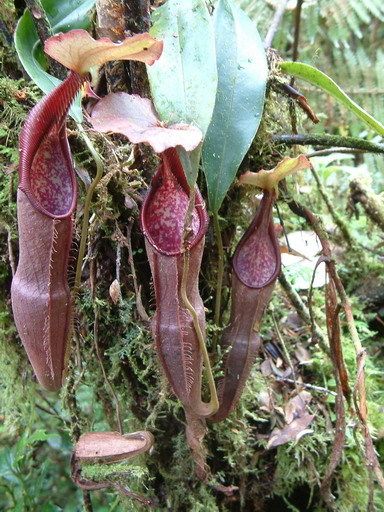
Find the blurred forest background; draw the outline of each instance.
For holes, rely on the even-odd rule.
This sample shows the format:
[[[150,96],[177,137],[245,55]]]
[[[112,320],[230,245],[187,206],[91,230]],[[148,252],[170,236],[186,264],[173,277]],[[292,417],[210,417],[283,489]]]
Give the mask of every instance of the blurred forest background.
[[[141,284],[144,308],[152,315],[154,306],[142,236],[137,222],[137,196],[145,189],[149,179],[134,163],[131,146],[123,139],[91,135],[109,167],[98,187],[92,210],[87,255],[77,313],[77,345],[70,363],[70,377],[60,396],[40,390],[13,326],[9,291],[17,257],[16,193],[19,131],[25,117],[42,94],[21,70],[12,40],[13,31],[28,2],[3,0],[0,6],[1,29],[0,70],[0,314],[0,511],[72,512],[83,508],[83,493],[70,481],[70,461],[74,431],[117,430],[117,413],[121,416],[125,432],[148,429],[156,436],[152,454],[112,469],[132,490],[153,499],[158,511],[324,511],[355,512],[384,509],[384,493],[376,483],[364,452],[364,437],[354,408],[346,405],[345,438],[339,463],[331,472],[330,489],[336,501],[326,500],[320,486],[329,470],[337,416],[336,383],[328,346],[324,291],[325,275],[324,262],[318,267],[312,290],[311,281],[321,247],[306,220],[289,209],[289,197],[307,207],[323,221],[337,267],[353,309],[358,336],[367,353],[366,368],[368,423],[380,461],[384,459],[384,202],[382,196],[384,181],[384,154],[329,151],[314,145],[301,146],[300,151],[312,155],[313,170],[287,180],[287,194],[281,193],[275,218],[276,225],[282,219],[291,254],[283,253],[283,273],[262,325],[263,348],[238,408],[225,422],[210,425],[205,440],[215,485],[207,486],[196,480],[185,438],[182,407],[172,396],[159,370],[148,327],[138,312],[135,287]],[[379,120],[384,120],[384,3],[380,0],[289,0],[272,45],[282,59],[291,60],[296,48],[297,60],[316,66],[333,78],[353,99]],[[262,125],[242,169],[272,168],[280,158],[298,153],[298,147],[284,146],[272,136],[292,133],[292,102],[271,80]],[[300,110],[294,109],[299,134],[325,134],[357,137],[380,143],[355,117],[324,93],[296,79],[295,85],[305,96],[321,121],[315,126]],[[221,211],[227,261],[225,284],[229,284],[229,258],[254,209],[256,195],[233,188]],[[217,255],[213,234],[210,227],[201,277],[202,294],[207,308],[209,340],[217,332],[212,315]],[[291,414],[301,416],[295,397],[303,392],[314,421],[276,448],[270,445],[271,434],[278,437]],[[143,510],[143,506],[111,490],[92,491],[90,511]],[[264,40],[279,2],[260,0],[237,1],[256,24]],[[69,122],[70,141],[81,182],[80,195],[94,172],[94,163]],[[352,389],[356,382],[356,352],[344,317],[341,313],[342,344]],[[239,487],[231,496],[218,492],[219,483]],[[111,297],[109,287],[117,278],[122,297]],[[312,336],[311,317],[315,320],[318,336]],[[281,244],[288,245],[282,233]]]

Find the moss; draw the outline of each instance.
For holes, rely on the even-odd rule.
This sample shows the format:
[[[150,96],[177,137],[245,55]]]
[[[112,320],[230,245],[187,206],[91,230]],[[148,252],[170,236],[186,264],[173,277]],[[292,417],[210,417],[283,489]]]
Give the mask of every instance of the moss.
[[[28,383],[27,374],[30,378],[30,371],[24,372],[21,369],[26,365],[25,356],[20,354],[20,347],[17,343],[15,337],[15,330],[4,303],[1,303],[0,308],[0,388],[0,413],[3,417],[3,423],[1,429],[3,435],[10,436],[14,436],[21,433],[33,418],[33,410],[35,402],[34,395],[34,386]],[[26,372],[24,379],[20,378]]]
[[[148,470],[145,466],[137,464],[137,457],[135,460],[130,462],[123,462],[108,464],[82,463],[81,468],[83,478],[91,480],[95,482],[108,481],[129,485],[129,487],[138,485],[143,486],[143,482],[148,478]]]

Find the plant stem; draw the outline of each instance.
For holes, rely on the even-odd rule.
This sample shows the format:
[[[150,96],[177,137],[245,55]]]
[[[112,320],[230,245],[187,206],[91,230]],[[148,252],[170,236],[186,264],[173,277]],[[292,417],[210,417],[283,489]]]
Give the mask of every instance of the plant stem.
[[[293,45],[292,60],[295,61],[298,59],[299,41],[300,31],[301,17],[301,13],[302,7],[304,0],[298,0],[297,3],[295,10],[294,31],[294,40]],[[292,77],[291,81],[291,85],[293,85],[294,81],[294,77]]]
[[[88,231],[90,208],[94,192],[103,174],[104,166],[102,159],[81,125],[78,125],[78,129],[94,160],[96,165],[96,173],[95,177],[87,191],[84,204],[83,214],[83,218],[79,248],[76,267],[76,271],[73,292],[74,297],[76,297],[80,287],[82,267],[86,246]]]
[[[319,191],[321,196],[325,203],[330,213],[333,220],[339,229],[343,237],[347,243],[350,249],[357,251],[359,250],[356,243],[351,234],[347,225],[338,213],[334,207],[333,202],[329,196],[322,183],[318,175],[313,166],[311,166],[311,172],[316,182]]]
[[[271,310],[271,315],[275,331],[277,335],[279,341],[283,349],[283,352],[286,358],[291,371],[291,373],[296,390],[298,391],[295,372],[289,352],[286,346],[283,338],[280,332],[274,313],[272,307]]]
[[[218,254],[217,282],[216,285],[215,310],[214,322],[217,326],[221,326],[221,302],[223,281],[224,271],[224,250],[219,221],[216,211],[213,215],[214,230],[216,239]]]
[[[93,512],[92,501],[91,502],[90,492],[86,490],[84,490],[83,493],[83,499],[84,511],[87,512]]]
[[[286,294],[291,303],[294,307],[299,317],[305,322],[312,325],[312,321],[310,313],[307,307],[300,296],[290,283],[282,270],[279,277],[279,282]],[[312,329],[319,344],[323,351],[329,355],[329,348],[327,345],[326,338],[323,332],[315,322]]]
[[[213,414],[218,411],[219,406],[218,397],[208,353],[205,343],[204,337],[202,332],[196,310],[190,302],[187,296],[187,278],[189,270],[189,251],[184,252],[183,265],[183,272],[180,290],[181,296],[185,306],[191,315],[194,327],[198,340],[201,352],[203,356],[204,366],[210,392],[209,415]]]
[[[351,181],[349,186],[350,188],[351,198],[354,204],[359,203],[361,204],[366,214],[370,219],[374,223],[384,232],[384,204],[380,198],[380,196],[378,196],[371,190],[366,186],[365,186],[356,179]]]
[[[334,153],[348,154],[355,155],[362,154],[366,151],[360,149],[348,148],[344,148],[330,147],[332,148],[314,151],[305,155],[309,158],[312,158],[320,156],[326,156],[331,155]]]
[[[291,210],[298,215],[306,219],[318,237],[322,246],[322,251],[327,267],[329,277],[333,282],[337,291],[342,307],[344,311],[350,336],[354,346],[356,355],[356,378],[353,393],[353,398],[356,411],[364,437],[365,445],[365,462],[369,470],[373,471],[380,486],[384,490],[384,477],[373,442],[371,434],[367,423],[368,419],[367,399],[366,394],[365,370],[366,350],[362,345],[359,336],[355,323],[350,302],[338,273],[335,262],[332,255],[328,238],[320,219],[307,208],[292,199],[288,204]]]
[[[327,394],[333,396],[337,396],[337,393],[334,392],[324,387],[322,387],[303,382],[298,382],[292,379],[283,377],[278,377],[277,375],[276,380],[278,382],[282,382],[292,384],[296,387],[313,390],[317,392]]]
[[[264,47],[267,48],[271,47],[273,40],[281,22],[287,6],[288,0],[281,0],[276,10],[272,20],[266,36],[264,42]]]
[[[289,146],[294,145],[304,145],[323,146],[328,147],[332,146],[339,147],[357,149],[361,149],[362,151],[374,153],[384,153],[384,144],[373,143],[359,138],[351,137],[346,137],[334,135],[321,135],[313,134],[309,135],[303,134],[280,134],[272,136],[272,141],[279,144],[284,144]]]

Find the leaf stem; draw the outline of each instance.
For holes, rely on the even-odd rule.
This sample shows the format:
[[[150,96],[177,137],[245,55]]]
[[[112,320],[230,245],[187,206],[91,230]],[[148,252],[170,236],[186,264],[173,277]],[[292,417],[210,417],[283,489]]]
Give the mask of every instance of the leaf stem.
[[[86,246],[88,231],[90,208],[94,192],[103,174],[104,166],[103,160],[95,148],[81,125],[79,123],[78,128],[81,135],[96,164],[96,174],[92,182],[87,191],[84,204],[83,214],[83,218],[77,262],[76,267],[76,271],[73,292],[74,297],[76,297],[80,287],[82,267]]]
[[[180,289],[181,297],[187,310],[188,310],[192,318],[193,323],[203,357],[205,371],[210,392],[209,411],[209,415],[216,413],[219,407],[218,397],[208,353],[196,310],[190,302],[187,295],[187,278],[189,271],[189,251],[185,251],[183,259],[183,274]]]

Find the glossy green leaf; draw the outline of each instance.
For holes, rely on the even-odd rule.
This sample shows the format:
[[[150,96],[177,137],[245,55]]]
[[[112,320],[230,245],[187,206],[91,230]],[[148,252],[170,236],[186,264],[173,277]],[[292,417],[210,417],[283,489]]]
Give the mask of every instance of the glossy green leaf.
[[[316,68],[307,64],[296,62],[282,62],[280,65],[281,70],[288,74],[304,80],[321,89],[336,99],[340,103],[344,105],[348,109],[379,135],[384,136],[384,125],[377,120],[354,101],[329,77],[327,75]]]
[[[87,29],[90,24],[90,13],[95,4],[95,0],[68,0],[64,1],[58,0],[41,0],[41,3],[47,15],[52,27],[53,33],[66,32],[73,29],[80,28]]]
[[[153,17],[153,26],[150,33],[155,37],[164,41],[164,49],[161,58],[152,66],[147,68],[153,100],[157,111],[162,121],[170,124],[183,122],[196,125],[205,134],[210,122],[214,106],[217,86],[217,75],[213,23],[204,0],[168,0],[163,6],[155,10]],[[186,170],[187,178],[191,186],[196,181],[199,157],[202,148],[197,148],[191,156],[190,163]]]
[[[218,75],[218,88],[213,116],[203,146],[203,168],[207,183],[210,209],[214,212],[218,211],[227,192],[234,180],[238,169],[256,134],[262,116],[268,71],[264,47],[254,24],[239,7],[229,0],[220,0],[214,13]]]
[[[29,76],[46,95],[59,84],[60,80],[46,72],[47,66],[47,61],[41,46],[34,22],[30,12],[26,10],[17,25],[14,38],[16,50],[21,63]],[[90,23],[89,11],[93,8],[96,0],[69,0],[65,1],[57,0],[43,0],[41,3],[46,13],[54,34],[63,31],[68,31],[75,28],[86,28]],[[71,107],[70,114],[77,122],[82,122],[83,118],[81,108],[80,95]]]

